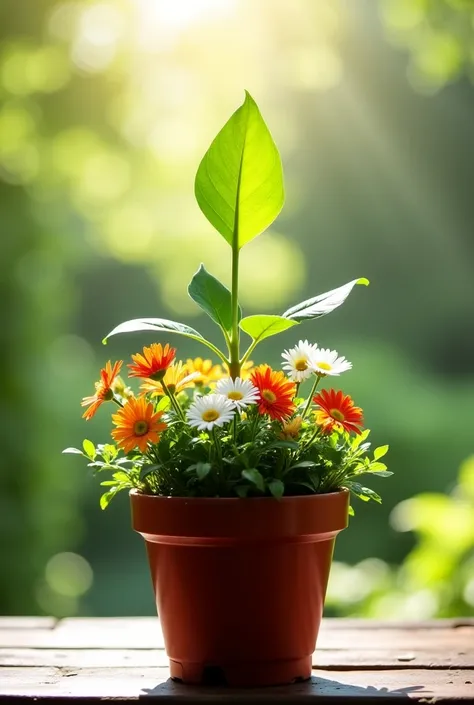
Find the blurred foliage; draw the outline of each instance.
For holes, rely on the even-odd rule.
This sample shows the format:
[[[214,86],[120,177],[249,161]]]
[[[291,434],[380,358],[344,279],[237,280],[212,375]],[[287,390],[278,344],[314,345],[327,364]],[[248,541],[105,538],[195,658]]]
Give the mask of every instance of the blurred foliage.
[[[391,523],[396,532],[414,532],[415,545],[399,567],[391,567],[379,558],[366,559],[353,566],[337,563],[333,565],[326,603],[327,607],[342,615],[390,619],[426,619],[436,617],[451,617],[461,615],[474,615],[474,456],[470,456],[461,466],[457,483],[449,494],[423,493],[403,501],[395,507],[391,515]]]
[[[474,5],[471,0],[381,0],[381,16],[387,28],[389,37],[395,45],[408,50],[411,56],[407,72],[409,81],[415,89],[428,94],[434,93],[447,84],[457,79],[464,73],[474,82]]]
[[[0,613],[141,614],[154,610],[140,538],[130,532],[126,497],[119,499],[106,518],[98,510],[97,489],[80,464],[59,455],[62,448],[84,437],[79,400],[89,392],[105,359],[127,356],[151,337],[125,338],[104,351],[99,341],[116,322],[137,316],[198,317],[199,309],[185,296],[186,285],[202,259],[221,280],[229,281],[227,245],[212,233],[194,202],[193,181],[199,159],[223,120],[242,100],[245,87],[257,98],[283,156],[288,201],[274,229],[251,243],[242,258],[242,302],[246,314],[255,313],[254,300],[271,313],[363,274],[373,282],[335,315],[308,326],[302,334],[324,346],[335,347],[355,363],[344,387],[363,408],[376,443],[387,440],[391,447],[390,466],[396,473],[382,508],[362,506],[351,526],[338,540],[337,559],[359,562],[369,554],[395,564],[412,548],[407,534],[389,535],[386,522],[393,506],[416,493],[441,491],[452,479],[453,468],[472,451],[474,320],[472,183],[474,179],[473,89],[468,81],[474,48],[472,14],[467,0],[359,0],[292,0],[253,0],[37,0],[26,7],[17,0],[0,2],[0,284],[3,320],[0,351],[2,471],[0,477],[0,553],[9,569],[0,576]],[[256,361],[278,362],[280,350],[270,341]],[[100,418],[86,430],[95,442],[106,432]],[[423,94],[460,79],[430,98],[415,92],[406,78],[406,61],[411,83]],[[179,357],[193,357],[200,351],[187,343],[179,346]],[[195,323],[208,336],[206,320]]]

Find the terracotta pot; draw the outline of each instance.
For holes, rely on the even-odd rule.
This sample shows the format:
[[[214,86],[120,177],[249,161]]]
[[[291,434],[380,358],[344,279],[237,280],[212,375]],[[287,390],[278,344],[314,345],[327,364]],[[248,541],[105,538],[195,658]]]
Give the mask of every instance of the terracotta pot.
[[[312,657],[319,629],[336,534],[347,526],[349,498],[347,491],[311,496],[286,497],[280,500],[272,498],[174,498],[146,495],[131,491],[132,527],[143,536],[146,542],[157,607],[161,621],[172,677],[191,684],[219,682],[235,686],[259,686],[289,683],[310,678]]]

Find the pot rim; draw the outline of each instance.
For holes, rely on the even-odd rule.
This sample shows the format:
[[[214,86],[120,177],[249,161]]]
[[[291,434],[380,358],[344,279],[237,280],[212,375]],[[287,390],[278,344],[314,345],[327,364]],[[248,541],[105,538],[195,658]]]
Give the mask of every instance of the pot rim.
[[[187,502],[207,504],[224,503],[234,504],[244,502],[250,502],[254,503],[259,502],[265,503],[270,502],[287,503],[297,501],[315,501],[316,498],[321,499],[325,497],[329,498],[343,494],[349,495],[351,491],[347,488],[342,488],[334,492],[318,493],[307,495],[291,495],[278,498],[272,497],[246,497],[242,498],[238,497],[196,497],[176,496],[160,495],[142,492],[136,488],[132,488],[129,493],[130,496],[147,498],[148,501],[153,500],[166,500],[178,503]]]

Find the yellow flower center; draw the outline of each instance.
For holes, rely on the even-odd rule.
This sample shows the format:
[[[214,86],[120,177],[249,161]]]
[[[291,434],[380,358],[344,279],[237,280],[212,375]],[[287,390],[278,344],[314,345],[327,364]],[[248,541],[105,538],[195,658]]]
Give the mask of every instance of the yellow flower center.
[[[304,358],[300,358],[295,361],[295,369],[298,371],[304,371],[308,369],[307,360]]]
[[[322,361],[324,362],[318,362],[317,365],[318,368],[326,371],[330,371],[332,369],[332,365],[329,363]]]
[[[203,421],[208,422],[212,422],[218,419],[219,417],[219,412],[214,409],[210,409],[205,411],[202,415],[202,417]]]
[[[230,400],[232,400],[237,401],[243,399],[243,395],[241,392],[237,391],[232,391],[227,395]]]
[[[261,393],[262,397],[268,402],[273,404],[276,400],[276,396],[272,390],[268,389],[264,389]]]
[[[330,414],[332,417],[333,418],[338,421],[342,421],[344,420],[344,416],[342,412],[340,410],[333,408],[334,409],[330,409]]]
[[[140,421],[136,421],[134,425],[133,430],[135,436],[142,436],[146,434],[148,432],[149,428],[148,423],[144,420],[138,420]]]

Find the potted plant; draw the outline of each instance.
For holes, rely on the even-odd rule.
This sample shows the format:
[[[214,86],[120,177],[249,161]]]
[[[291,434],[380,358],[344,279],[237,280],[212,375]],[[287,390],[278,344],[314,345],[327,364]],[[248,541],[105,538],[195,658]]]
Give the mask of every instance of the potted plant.
[[[195,185],[196,200],[207,219],[230,245],[232,256],[232,285],[230,291],[201,265],[189,284],[189,295],[219,327],[226,347],[223,351],[186,324],[158,318],[135,319],[118,325],[108,336],[136,331],[184,335],[210,348],[215,359],[177,361],[175,348],[155,342],[132,356],[128,376],[142,381],[134,393],[119,376],[123,362],[106,363],[93,395],[84,399],[85,418],[90,420],[103,403],[112,401],[113,441],[96,447],[86,439],[82,449],[65,450],[86,456],[89,466],[110,478],[103,481],[102,509],[119,491],[130,489],[133,528],[144,536],[172,677],[187,683],[201,683],[217,679],[236,686],[273,685],[309,678],[336,535],[347,526],[350,492],[365,500],[381,501],[378,495],[358,482],[363,474],[390,475],[380,460],[388,446],[377,448],[371,457],[361,409],[342,391],[322,386],[351,368],[351,363],[334,351],[303,339],[282,354],[282,371],[265,364],[254,366],[250,359],[261,341],[324,315],[340,307],[356,284],[369,284],[362,278],[289,308],[283,315],[243,315],[238,302],[239,254],[242,247],[267,228],[281,210],[284,198],[282,168],[279,153],[254,100],[247,92],[244,102],[216,136],[198,168]],[[241,351],[241,332],[250,337],[246,351]]]

